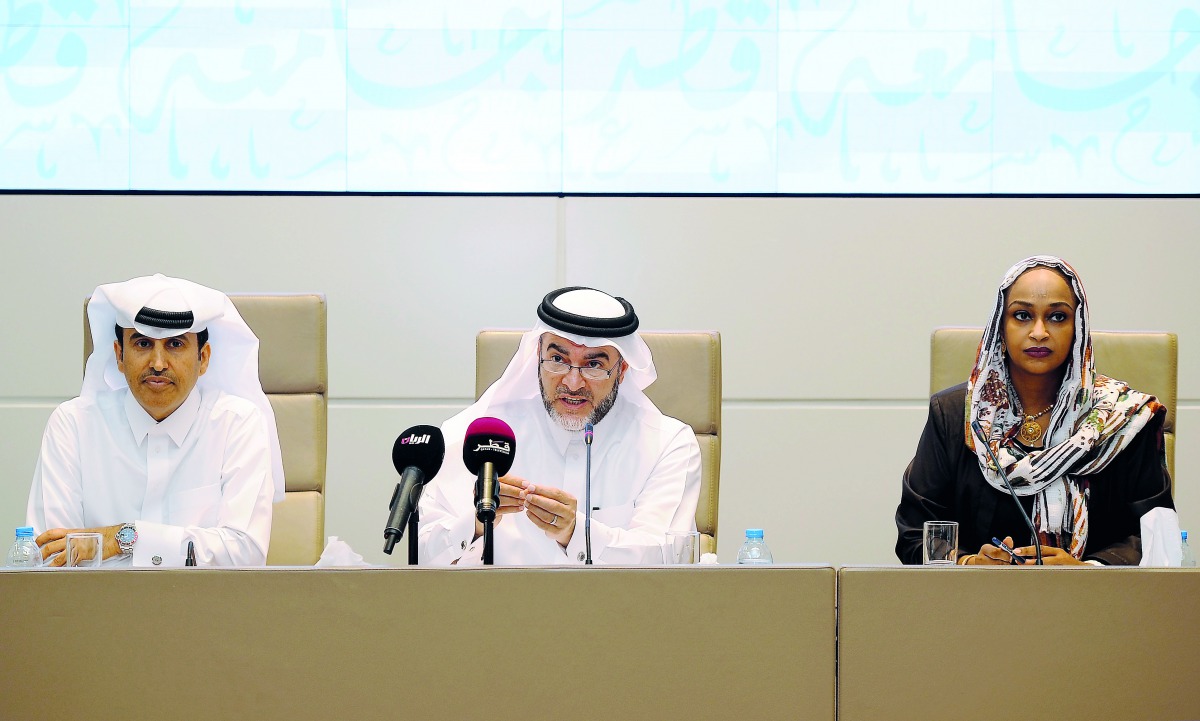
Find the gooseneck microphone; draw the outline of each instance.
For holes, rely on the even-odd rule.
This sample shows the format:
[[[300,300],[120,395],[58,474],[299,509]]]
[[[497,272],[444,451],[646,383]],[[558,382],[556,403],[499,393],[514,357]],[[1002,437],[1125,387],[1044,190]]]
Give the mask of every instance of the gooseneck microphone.
[[[584,429],[584,438],[586,449],[585,499],[585,565],[592,565],[590,525],[592,506],[590,498],[591,492],[591,448],[593,440],[593,423],[587,422]]]
[[[493,526],[499,505],[499,478],[509,471],[515,458],[516,446],[515,436],[510,426],[499,418],[481,417],[470,423],[464,438],[463,459],[468,471],[476,475],[474,494],[477,520],[483,525],[484,533],[483,565],[493,565],[494,552],[493,543]]]
[[[401,477],[392,495],[387,523],[384,532],[385,541],[384,552],[390,555],[395,545],[403,536],[406,526],[410,528],[409,564],[416,565],[416,527],[418,519],[417,507],[425,484],[439,471],[444,459],[445,445],[442,431],[435,426],[419,425],[407,429],[395,441],[392,452],[393,465]]]
[[[996,468],[1011,497],[1016,505],[1031,534],[1033,540],[1036,556],[1036,565],[1043,565],[1043,561],[1039,538],[1033,523],[1023,507],[1007,475],[990,446],[978,420],[972,420],[970,425],[977,440],[983,444],[988,456]]]

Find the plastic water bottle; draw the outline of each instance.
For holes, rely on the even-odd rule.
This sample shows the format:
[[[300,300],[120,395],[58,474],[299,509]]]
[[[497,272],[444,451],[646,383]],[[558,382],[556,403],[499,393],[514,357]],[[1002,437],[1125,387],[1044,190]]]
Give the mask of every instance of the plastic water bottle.
[[[35,568],[41,565],[41,552],[34,539],[34,529],[28,526],[16,528],[16,538],[7,555],[6,566],[14,568]]]
[[[1182,556],[1181,567],[1197,567],[1196,558],[1188,542],[1188,531],[1181,531],[1182,541]]]
[[[772,553],[764,541],[764,533],[762,529],[747,529],[745,533],[746,540],[738,552],[737,563],[743,565],[769,565],[773,563]]]

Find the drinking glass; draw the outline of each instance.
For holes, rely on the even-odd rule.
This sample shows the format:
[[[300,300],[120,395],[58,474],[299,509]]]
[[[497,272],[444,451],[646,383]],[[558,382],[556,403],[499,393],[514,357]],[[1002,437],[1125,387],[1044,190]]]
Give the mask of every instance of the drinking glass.
[[[957,561],[958,535],[958,522],[928,521],[924,523],[922,548],[923,552],[923,564],[928,565],[955,565]]]
[[[685,532],[679,531],[668,531],[666,535],[666,542],[663,548],[664,562],[668,564],[695,564],[699,562],[700,552],[700,535],[698,531]]]
[[[103,536],[99,533],[69,533],[66,538],[66,546],[65,550],[66,558],[65,566],[75,568],[99,568],[103,560]]]

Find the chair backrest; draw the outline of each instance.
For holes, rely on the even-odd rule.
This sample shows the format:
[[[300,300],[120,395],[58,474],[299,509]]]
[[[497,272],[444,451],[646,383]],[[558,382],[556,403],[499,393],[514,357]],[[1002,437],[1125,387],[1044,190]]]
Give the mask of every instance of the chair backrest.
[[[701,534],[702,553],[715,552],[717,535],[722,383],[720,334],[716,332],[640,332],[653,354],[658,379],[645,390],[647,395],[663,413],[689,425],[695,433],[701,450],[702,470],[701,492],[696,514],[696,525]],[[485,330],[477,335],[476,398],[500,376],[517,350],[523,331]]]
[[[1154,395],[1168,409],[1164,426],[1165,449],[1168,467],[1174,485],[1174,461],[1177,385],[1177,337],[1175,333],[1159,332],[1092,331],[1093,349],[1097,372],[1126,382],[1134,389]],[[969,378],[982,336],[982,328],[939,328],[932,331],[931,346],[930,393],[962,383]]]
[[[313,565],[324,547],[324,498],[327,439],[327,354],[325,297],[320,294],[242,294],[229,296],[244,319],[260,340],[259,368],[260,380],[274,411],[279,432],[286,483],[285,499],[274,506],[271,538],[267,561],[268,565]],[[84,360],[90,355],[92,347],[85,302],[84,333]]]

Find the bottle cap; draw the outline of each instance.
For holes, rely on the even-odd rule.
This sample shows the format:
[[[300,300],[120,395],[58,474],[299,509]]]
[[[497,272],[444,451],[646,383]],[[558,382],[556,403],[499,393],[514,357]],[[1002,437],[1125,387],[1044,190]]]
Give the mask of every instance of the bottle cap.
[[[747,529],[745,533],[747,539],[760,539],[764,538],[764,534],[763,529]]]
[[[34,528],[30,526],[25,526],[21,527],[16,527],[16,537],[21,538],[25,537],[30,538],[34,538]]]

